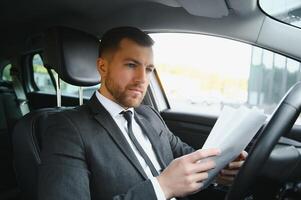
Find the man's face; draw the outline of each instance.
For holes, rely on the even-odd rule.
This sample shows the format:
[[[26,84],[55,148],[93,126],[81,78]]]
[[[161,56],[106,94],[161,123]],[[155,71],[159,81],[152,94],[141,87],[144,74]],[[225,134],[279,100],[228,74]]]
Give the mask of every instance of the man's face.
[[[151,47],[147,47],[141,46],[135,42],[126,38],[121,40],[118,50],[114,52],[109,56],[104,56],[98,59],[98,69],[101,75],[102,80],[102,84],[100,90],[101,94],[112,100],[117,103],[126,108],[131,107],[135,107],[139,106],[144,97],[149,83],[149,79],[150,75],[154,68],[153,61],[153,53]]]

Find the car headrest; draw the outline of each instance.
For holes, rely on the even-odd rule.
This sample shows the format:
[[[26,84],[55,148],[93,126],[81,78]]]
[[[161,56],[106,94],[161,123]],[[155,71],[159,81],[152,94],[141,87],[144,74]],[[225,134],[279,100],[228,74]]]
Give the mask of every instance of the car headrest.
[[[96,65],[98,54],[99,40],[94,36],[84,32],[77,30],[69,28],[63,27],[55,27],[47,30],[45,34],[45,39],[44,60],[46,68],[54,69],[58,73],[60,78],[66,82],[73,85],[80,86],[92,86],[98,84],[100,81],[100,76],[96,69]]]

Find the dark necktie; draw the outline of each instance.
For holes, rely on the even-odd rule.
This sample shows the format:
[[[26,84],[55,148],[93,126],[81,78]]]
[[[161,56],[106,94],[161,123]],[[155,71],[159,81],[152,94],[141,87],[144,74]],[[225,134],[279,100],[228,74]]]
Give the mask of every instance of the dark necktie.
[[[132,112],[130,111],[122,111],[121,114],[123,114],[124,118],[127,120],[128,134],[133,143],[136,147],[140,154],[143,158],[150,169],[154,177],[158,176],[159,175],[157,171],[152,163],[150,159],[145,152],[137,140],[133,133],[132,126]]]

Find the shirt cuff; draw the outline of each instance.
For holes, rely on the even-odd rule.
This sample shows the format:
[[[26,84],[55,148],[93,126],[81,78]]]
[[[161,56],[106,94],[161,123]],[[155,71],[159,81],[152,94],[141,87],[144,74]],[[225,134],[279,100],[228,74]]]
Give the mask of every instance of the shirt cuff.
[[[157,199],[158,200],[166,200],[165,194],[164,193],[156,177],[152,177],[150,180],[153,186]]]

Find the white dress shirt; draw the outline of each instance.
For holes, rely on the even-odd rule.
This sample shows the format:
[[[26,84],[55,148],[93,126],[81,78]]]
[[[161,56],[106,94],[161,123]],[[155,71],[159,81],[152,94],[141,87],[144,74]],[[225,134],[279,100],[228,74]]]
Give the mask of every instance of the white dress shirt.
[[[96,95],[99,101],[110,114],[120,129],[133,151],[138,160],[145,172],[148,178],[150,179],[156,194],[158,200],[166,200],[164,193],[161,188],[157,179],[153,176],[149,167],[129,137],[127,131],[127,122],[125,118],[120,113],[125,110],[123,107],[109,99],[104,96],[97,91],[96,90]],[[162,170],[152,146],[152,145],[147,136],[143,133],[141,128],[134,118],[135,113],[133,108],[129,108],[128,110],[131,110],[133,114],[132,117],[132,126],[133,132],[136,138],[152,162],[152,163],[160,175],[161,170]]]

